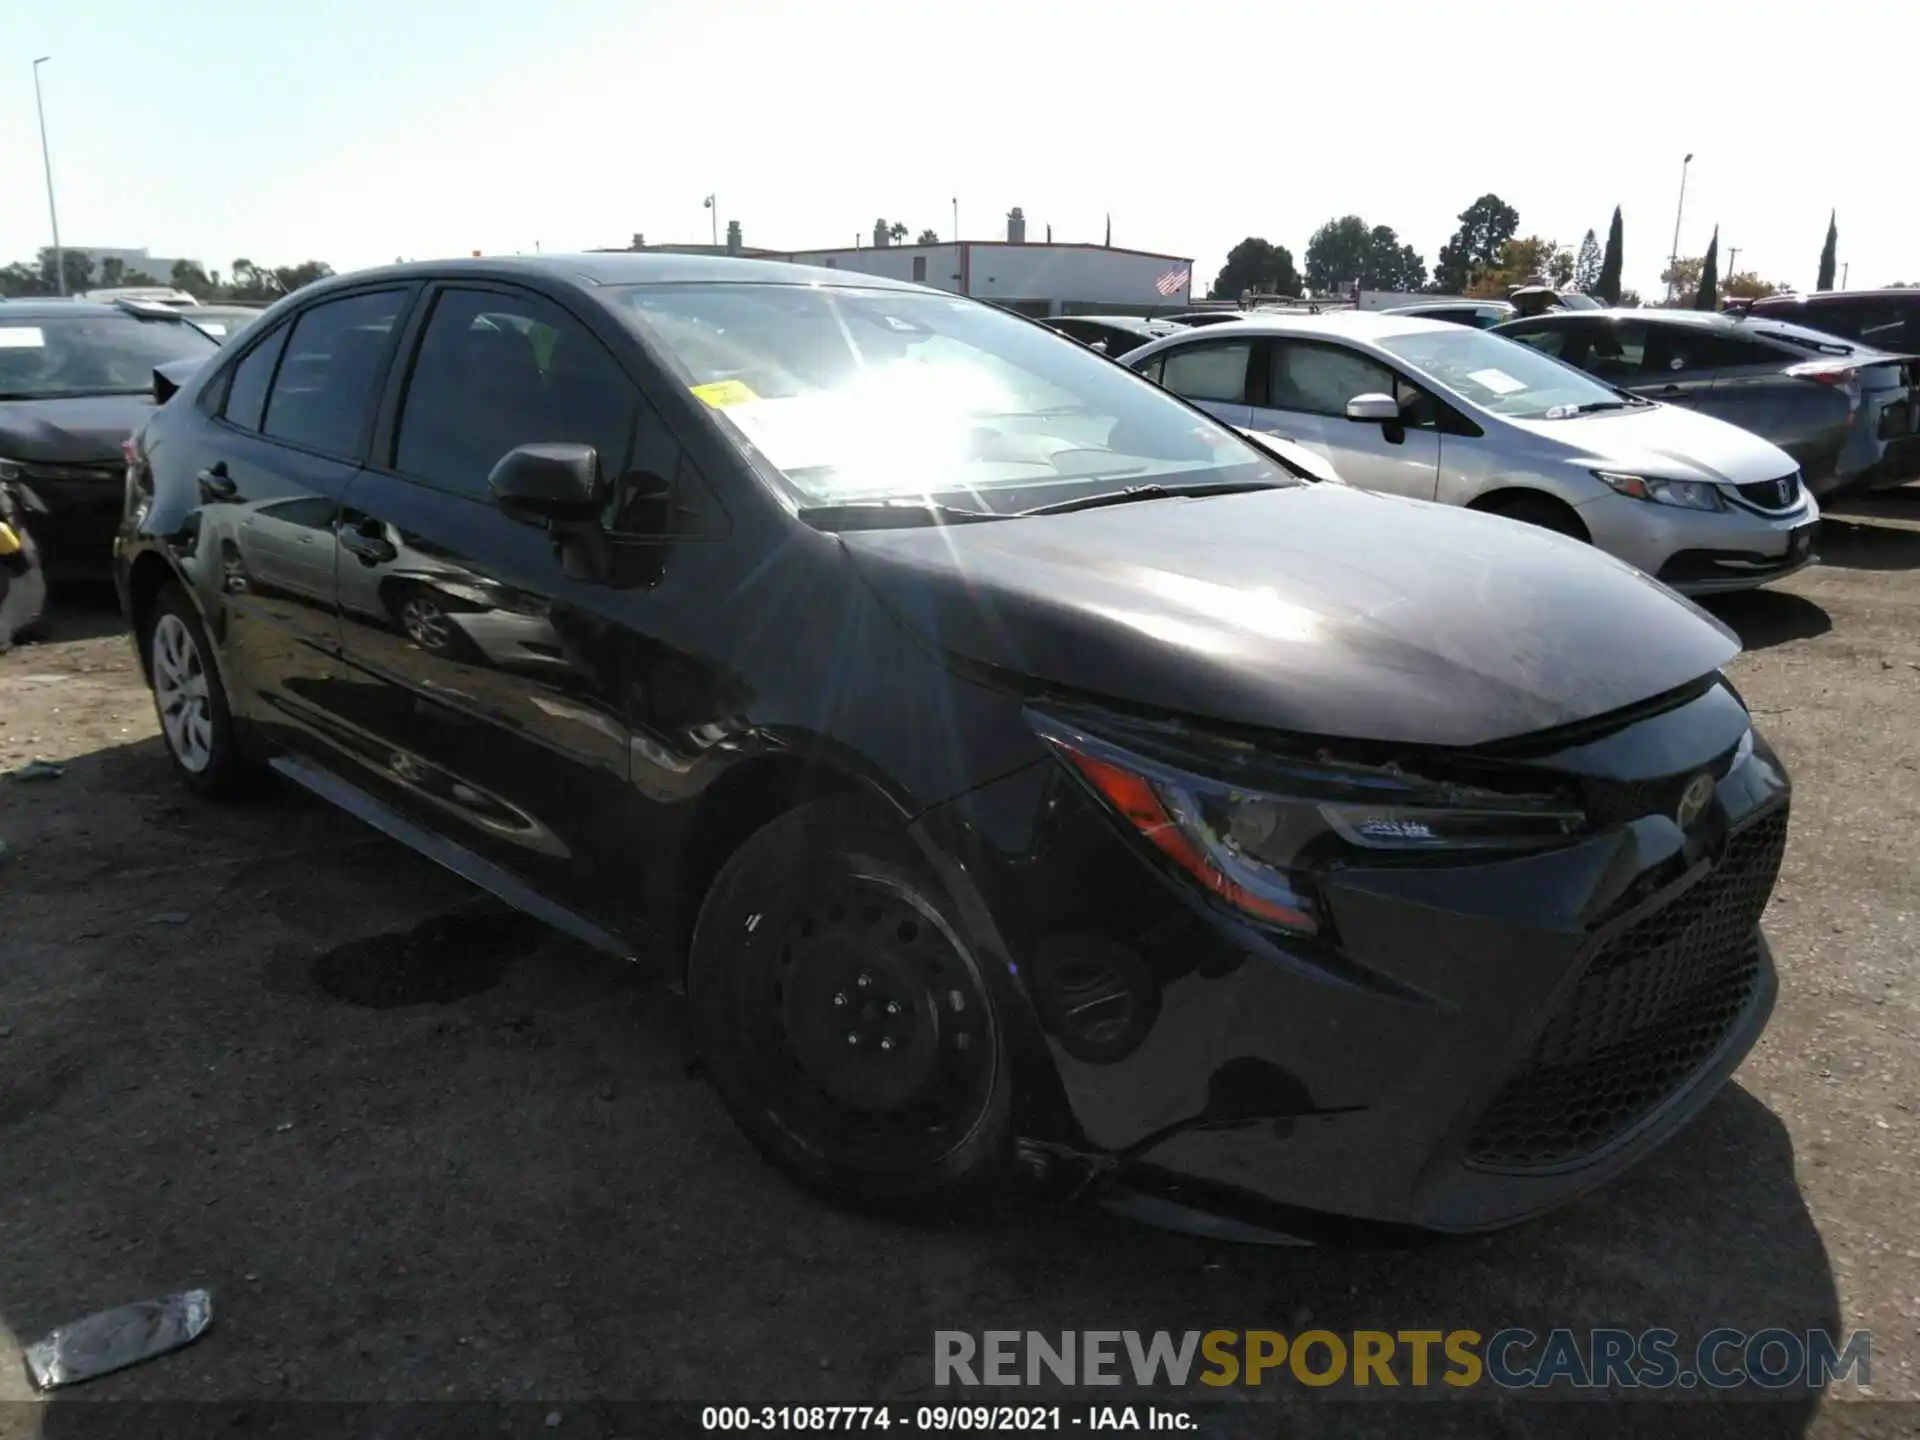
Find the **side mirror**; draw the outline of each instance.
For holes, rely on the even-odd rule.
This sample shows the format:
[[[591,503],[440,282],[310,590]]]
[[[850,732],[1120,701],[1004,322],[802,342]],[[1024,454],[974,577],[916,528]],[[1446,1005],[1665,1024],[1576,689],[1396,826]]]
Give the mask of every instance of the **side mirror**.
[[[539,443],[519,446],[506,454],[489,472],[488,488],[502,511],[512,518],[530,523],[578,521],[593,519],[598,511],[598,456],[593,446],[570,443]]]
[[[1365,423],[1398,423],[1401,418],[1399,406],[1393,397],[1380,393],[1367,393],[1351,398],[1346,407],[1346,417],[1351,421]]]

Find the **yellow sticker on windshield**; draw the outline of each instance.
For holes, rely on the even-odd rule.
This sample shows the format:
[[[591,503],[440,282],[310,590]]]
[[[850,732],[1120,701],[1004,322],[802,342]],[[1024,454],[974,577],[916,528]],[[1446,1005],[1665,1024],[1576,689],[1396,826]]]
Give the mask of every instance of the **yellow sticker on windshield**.
[[[741,381],[730,379],[690,387],[694,395],[713,408],[722,408],[758,400],[757,394]]]

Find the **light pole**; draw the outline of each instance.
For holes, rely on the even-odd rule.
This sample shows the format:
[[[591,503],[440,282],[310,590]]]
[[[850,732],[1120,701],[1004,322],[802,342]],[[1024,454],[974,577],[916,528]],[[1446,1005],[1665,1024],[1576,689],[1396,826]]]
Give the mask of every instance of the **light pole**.
[[[1690,152],[1684,157],[1672,250],[1670,256],[1669,276],[1671,276],[1677,264],[1678,252],[1678,243],[1684,206],[1685,191],[1688,168],[1694,155]],[[1672,298],[1674,294],[1674,281],[1669,279],[1668,298]]]
[[[65,296],[67,291],[64,267],[64,255],[59,236],[53,180],[40,83],[40,67],[52,57],[44,56],[33,60],[32,65],[37,113],[39,124],[53,242],[55,276],[58,294]]]
[[[1846,291],[1848,283],[1847,279],[1850,269],[1850,262],[1842,265],[1841,290]]]
[[[714,248],[718,248],[718,233],[717,229],[718,221],[717,194],[710,194],[704,201],[705,206],[710,212],[712,243]]]
[[[952,238],[955,243],[959,243],[958,207],[957,196],[951,200],[953,212],[953,233]]]

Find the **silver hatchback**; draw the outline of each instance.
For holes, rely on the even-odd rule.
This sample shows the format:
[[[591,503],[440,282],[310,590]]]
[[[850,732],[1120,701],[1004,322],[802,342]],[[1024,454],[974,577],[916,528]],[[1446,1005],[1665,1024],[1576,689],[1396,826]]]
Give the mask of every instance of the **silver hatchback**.
[[[1126,354],[1122,362],[1233,425],[1283,435],[1326,456],[1350,485],[1499,513],[1592,543],[1682,591],[1697,594],[1752,588],[1809,564],[1820,515],[1790,456],[1765,440],[1709,416],[1635,397],[1510,340],[1465,327],[1405,315],[1344,313],[1242,323],[1165,337]]]

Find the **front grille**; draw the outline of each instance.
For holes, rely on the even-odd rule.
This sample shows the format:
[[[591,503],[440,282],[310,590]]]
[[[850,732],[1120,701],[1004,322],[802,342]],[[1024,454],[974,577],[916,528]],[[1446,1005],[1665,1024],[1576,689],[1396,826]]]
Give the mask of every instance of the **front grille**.
[[[1798,505],[1801,495],[1801,478],[1798,470],[1778,479],[1738,485],[1734,488],[1744,501],[1757,508],[1784,511]]]
[[[103,481],[119,484],[124,481],[126,467],[123,460],[69,463],[24,462],[19,466],[24,481]]]
[[[1467,1161],[1483,1169],[1524,1170],[1562,1165],[1592,1153],[1645,1116],[1682,1085],[1710,1058],[1753,998],[1762,972],[1755,932],[1778,873],[1786,841],[1787,813],[1784,806],[1731,836],[1725,857],[1707,876],[1662,908],[1601,943],[1569,997],[1540,1034],[1528,1058],[1496,1094],[1468,1139]]]

